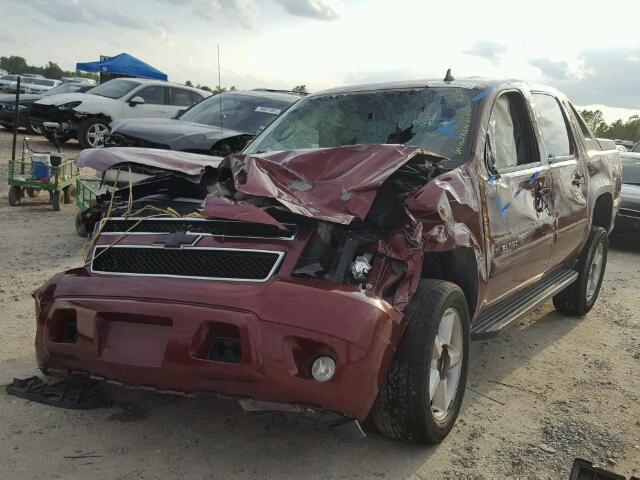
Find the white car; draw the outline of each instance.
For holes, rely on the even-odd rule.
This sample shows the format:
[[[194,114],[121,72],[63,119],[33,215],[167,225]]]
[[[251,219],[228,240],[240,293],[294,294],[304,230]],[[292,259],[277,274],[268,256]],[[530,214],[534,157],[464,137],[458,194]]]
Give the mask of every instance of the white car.
[[[0,90],[7,91],[11,91],[12,89],[15,93],[16,83],[19,76],[17,75],[5,75],[1,77],[0,78]]]
[[[50,79],[28,78],[23,78],[21,84],[21,93],[32,94],[42,94],[63,83],[59,80]]]
[[[117,120],[132,118],[173,118],[180,112],[211,94],[199,89],[159,81],[134,78],[117,78],[104,83],[83,93],[72,93],[46,97],[34,103],[30,116],[30,121],[43,127],[43,131],[48,138],[63,142],[75,135],[83,148],[101,147],[110,130],[110,123]]]

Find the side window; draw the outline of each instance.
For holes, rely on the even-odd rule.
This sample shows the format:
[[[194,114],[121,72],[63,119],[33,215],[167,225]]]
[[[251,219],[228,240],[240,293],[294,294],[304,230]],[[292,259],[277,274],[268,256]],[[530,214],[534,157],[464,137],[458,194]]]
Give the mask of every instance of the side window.
[[[574,154],[573,144],[567,128],[567,122],[563,112],[556,98],[547,94],[533,94],[533,98],[543,142],[548,156],[557,158],[570,156]]]
[[[194,104],[200,102],[204,97],[194,92],[190,92],[191,96],[192,96],[193,102]]]
[[[580,133],[579,131],[578,134],[582,133],[582,138],[586,147],[588,151],[591,150],[601,150],[601,148],[594,136],[589,129],[581,115],[579,113],[571,103],[568,103],[570,107],[572,114],[580,129]]]
[[[519,92],[507,92],[498,97],[493,107],[489,122],[487,150],[487,163],[499,172],[523,165],[540,162],[535,137],[524,97]]]
[[[137,96],[141,96],[145,100],[145,104],[162,105],[166,103],[165,101],[166,87],[157,85],[153,86],[146,87],[141,90],[134,95]]]
[[[587,139],[592,139],[593,137],[583,118],[578,112],[573,105],[569,103],[570,108],[578,124],[584,138]]]
[[[188,90],[177,88],[172,88],[172,94],[173,92],[171,104],[175,106],[179,106],[188,107],[194,104],[193,98],[190,91]]]

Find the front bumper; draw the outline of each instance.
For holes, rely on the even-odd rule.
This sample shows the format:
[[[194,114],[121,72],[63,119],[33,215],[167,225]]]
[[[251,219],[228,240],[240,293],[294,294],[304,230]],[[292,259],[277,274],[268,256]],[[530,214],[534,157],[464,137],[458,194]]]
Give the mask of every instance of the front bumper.
[[[262,284],[203,281],[184,279],[124,277],[88,274],[84,269],[76,269],[55,277],[36,293],[37,317],[36,354],[42,369],[79,373],[160,391],[217,393],[233,397],[307,406],[337,412],[362,420],[367,417],[374,403],[401,334],[402,318],[385,302],[360,290],[328,282],[272,280]],[[207,354],[218,337],[238,337],[242,352],[238,364],[209,360]],[[310,365],[318,355],[332,355],[338,364],[335,376],[325,384],[310,378]],[[77,335],[64,337],[70,322],[75,322]]]

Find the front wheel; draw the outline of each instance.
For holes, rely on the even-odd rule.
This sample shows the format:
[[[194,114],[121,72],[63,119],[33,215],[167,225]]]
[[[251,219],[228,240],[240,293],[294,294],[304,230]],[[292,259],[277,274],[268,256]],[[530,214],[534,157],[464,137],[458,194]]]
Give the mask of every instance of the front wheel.
[[[51,193],[51,201],[52,209],[55,211],[60,211],[61,199],[61,192],[59,191],[54,191],[52,192]]]
[[[76,190],[75,186],[71,185],[69,185],[63,189],[64,197],[64,203],[66,204],[70,204],[74,202],[76,198]]]
[[[606,267],[608,250],[608,235],[603,227],[593,227],[577,263],[576,269],[578,273],[578,279],[567,288],[553,297],[553,304],[558,311],[573,316],[582,316],[590,311],[598,298]]]
[[[381,388],[373,412],[373,420],[377,428],[386,435],[397,439],[426,444],[437,444],[445,438],[453,426],[460,410],[467,378],[470,335],[468,306],[462,290],[453,283],[437,280],[422,280],[406,312],[408,324],[391,365],[385,382]]]
[[[20,202],[22,198],[23,194],[22,190],[20,187],[10,186],[8,194],[8,199],[10,206],[17,206]]]
[[[78,140],[82,148],[95,148],[104,146],[106,138],[110,132],[108,124],[104,121],[99,119],[87,119],[80,127],[78,131]]]

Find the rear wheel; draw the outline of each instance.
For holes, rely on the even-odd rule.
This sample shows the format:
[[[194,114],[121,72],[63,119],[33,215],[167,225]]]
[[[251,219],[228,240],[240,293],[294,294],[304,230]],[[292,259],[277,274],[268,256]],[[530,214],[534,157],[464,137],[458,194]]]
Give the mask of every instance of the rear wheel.
[[[29,132],[34,133],[32,134],[42,135],[42,130],[41,126],[33,122],[28,122],[28,128]]]
[[[573,284],[553,298],[554,305],[557,310],[568,315],[581,316],[589,312],[597,300],[606,268],[608,248],[608,238],[606,230],[601,227],[592,227],[590,234],[577,263],[578,278]]]
[[[76,197],[76,190],[74,186],[73,185],[69,185],[63,189],[64,195],[64,203],[66,204],[70,204],[74,202]]]
[[[43,134],[50,142],[62,144],[68,141],[71,137],[69,134],[62,134],[58,135],[51,133],[45,131]]]
[[[373,421],[381,432],[393,438],[427,444],[439,443],[445,438],[453,426],[460,410],[468,371],[468,357],[470,336],[468,308],[464,294],[459,287],[450,282],[435,280],[422,280],[406,312],[408,323],[407,327],[391,365],[385,382],[381,388],[373,412]]]
[[[105,141],[110,131],[108,125],[104,120],[96,119],[87,119],[80,127],[78,131],[78,140],[83,148],[95,148],[104,146]]]
[[[61,197],[61,192],[59,191],[54,191],[52,192],[51,193],[51,201],[52,207],[54,211],[60,211]]]
[[[10,186],[8,194],[8,199],[10,206],[17,206],[20,202],[22,198],[23,193],[21,188],[13,186]]]

